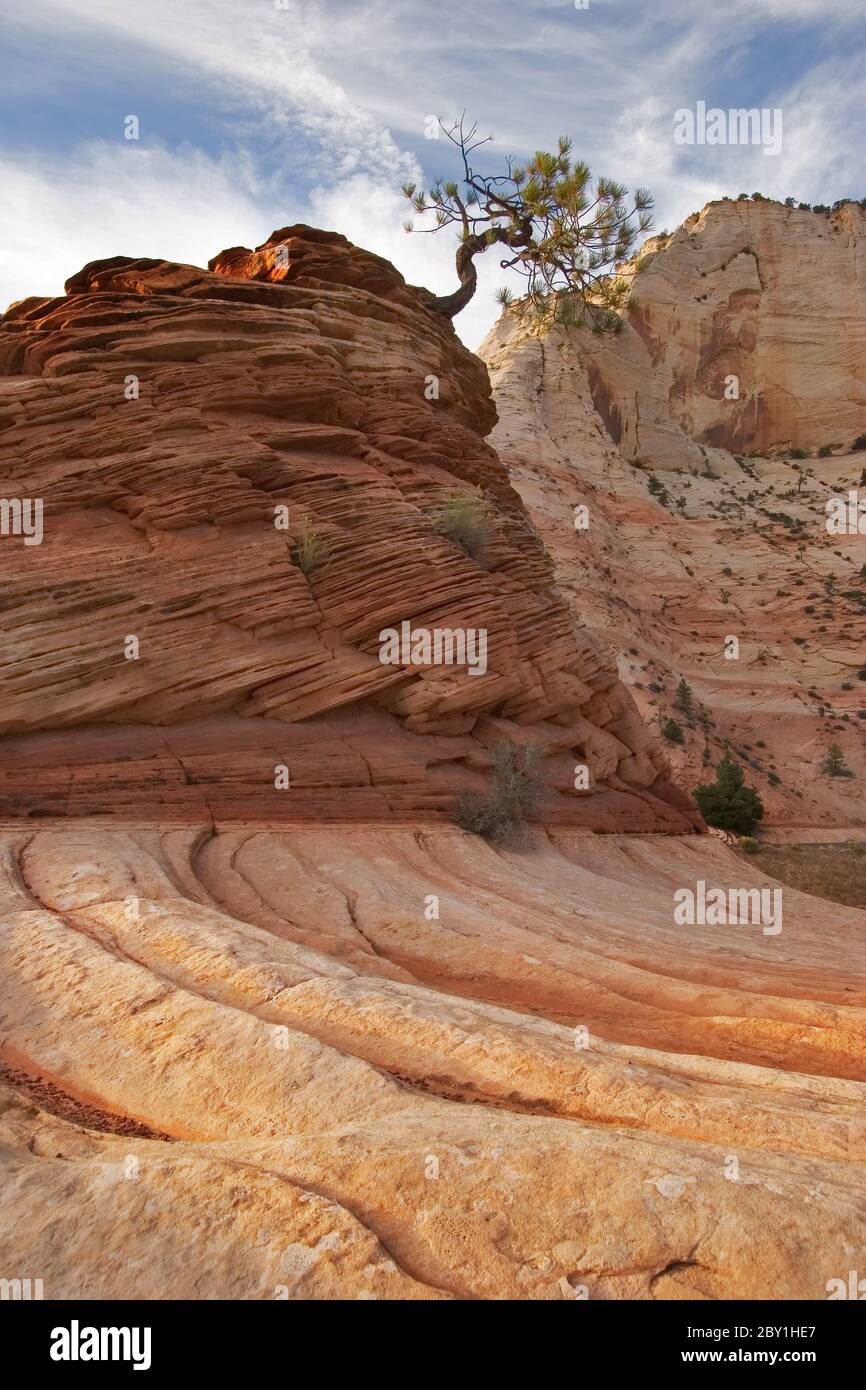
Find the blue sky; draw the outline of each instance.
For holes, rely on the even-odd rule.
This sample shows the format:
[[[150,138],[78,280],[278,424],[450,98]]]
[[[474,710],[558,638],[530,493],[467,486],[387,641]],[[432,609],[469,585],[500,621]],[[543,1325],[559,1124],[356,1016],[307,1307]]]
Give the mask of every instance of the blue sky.
[[[866,5],[860,0],[594,0],[583,10],[572,0],[483,0],[475,7],[458,0],[40,0],[0,18],[0,308],[27,294],[59,293],[65,278],[90,259],[117,254],[159,256],[201,264],[226,245],[258,245],[275,228],[298,220],[336,229],[394,261],[409,280],[442,292],[453,288],[453,232],[409,237],[400,228],[407,209],[399,184],[453,171],[446,144],[425,138],[425,119],[466,109],[495,140],[487,155],[491,169],[509,152],[521,156],[567,132],[592,169],[654,192],[657,229],[672,227],[713,197],[745,191],[818,202],[866,193]],[[674,112],[701,100],[712,106],[778,107],[783,113],[782,150],[768,157],[759,146],[680,146],[673,141]],[[480,293],[455,324],[474,346],[497,315],[492,290],[504,280],[493,251],[480,261]],[[138,116],[140,140],[124,140],[124,118]]]

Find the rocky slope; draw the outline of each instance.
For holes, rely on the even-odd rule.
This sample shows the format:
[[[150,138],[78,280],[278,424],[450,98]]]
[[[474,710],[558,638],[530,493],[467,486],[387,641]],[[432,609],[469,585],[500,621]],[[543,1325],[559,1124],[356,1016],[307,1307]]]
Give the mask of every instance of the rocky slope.
[[[701,783],[726,749],[748,764],[774,826],[863,827],[866,699],[866,533],[828,534],[826,502],[858,488],[866,452],[847,452],[854,436],[866,430],[864,213],[853,206],[830,218],[766,203],[716,203],[645,253],[635,284],[637,304],[621,336],[601,338],[562,324],[544,330],[508,310],[480,350],[490,368],[500,420],[491,436],[556,562],[556,578],[574,613],[617,651],[620,673],[651,722],[674,717],[684,726],[685,743],[669,746],[676,777],[688,790]],[[823,766],[831,743],[839,743],[854,778],[826,777]],[[835,444],[830,456],[793,460],[787,445]],[[695,693],[691,712],[675,708],[675,690],[683,676]],[[740,379],[740,401],[722,399],[724,378],[732,372]],[[762,274],[746,315],[741,279]],[[576,506],[589,512],[574,529]],[[769,442],[787,446],[762,457]]]
[[[120,257],[84,267],[59,300],[23,300],[0,320],[0,427],[3,443],[2,496],[44,501],[44,541],[3,538],[3,599],[0,814],[204,816],[354,818],[449,814],[460,786],[482,785],[491,743],[504,734],[544,744],[554,819],[615,831],[686,830],[699,820],[668,777],[665,755],[640,719],[607,654],[572,616],[554,588],[551,564],[500,461],[484,439],[496,419],[485,369],[391,266],[336,235],[293,226],[274,234],[257,253],[235,248],[216,257],[209,270]],[[447,665],[386,665],[379,660],[380,632],[407,622],[416,629],[473,629],[487,632],[487,670]],[[469,486],[484,497],[493,514],[493,532],[480,564],[435,529],[434,513],[448,496]],[[575,791],[574,764],[588,764],[592,785]],[[307,540],[318,564],[300,567],[295,546]],[[275,767],[286,767],[289,786],[275,790]]]

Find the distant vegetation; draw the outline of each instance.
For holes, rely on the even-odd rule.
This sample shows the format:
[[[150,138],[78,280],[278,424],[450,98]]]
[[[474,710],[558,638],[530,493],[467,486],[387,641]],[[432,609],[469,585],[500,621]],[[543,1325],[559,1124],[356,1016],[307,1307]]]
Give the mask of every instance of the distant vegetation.
[[[787,197],[784,201],[784,206],[792,209],[824,213],[836,212],[848,204],[852,204],[866,210],[866,197],[860,199],[852,198],[844,198],[836,200],[832,205],[814,204],[799,201],[792,197]],[[740,193],[735,201],[744,201],[767,202],[780,203],[780,201],[766,196],[759,192],[755,192],[751,194]],[[732,198],[725,196],[720,201],[732,202]]]
[[[741,840],[740,845],[744,852],[759,855],[760,869],[770,877],[808,894],[853,907],[866,909],[866,874],[863,870],[865,848],[863,843],[852,841],[835,845],[796,844],[786,845],[761,845],[753,841],[749,844]]]
[[[827,753],[823,766],[823,771],[830,776],[852,778],[855,773],[846,765],[841,747],[837,743],[833,743]]]

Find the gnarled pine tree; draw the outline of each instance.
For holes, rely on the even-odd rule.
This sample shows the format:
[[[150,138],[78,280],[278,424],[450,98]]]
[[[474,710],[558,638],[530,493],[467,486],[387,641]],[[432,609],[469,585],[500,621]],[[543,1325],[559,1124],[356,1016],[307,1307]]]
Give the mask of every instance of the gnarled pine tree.
[[[625,187],[601,176],[592,188],[589,166],[571,158],[571,139],[560,136],[557,153],[539,151],[522,165],[509,156],[505,162],[506,172],[495,176],[477,173],[472,156],[493,137],[477,138],[477,123],[467,130],[464,116],[450,126],[439,120],[440,128],[459,151],[463,167],[463,183],[438,179],[426,193],[411,182],[402,187],[418,215],[433,213],[435,226],[416,228],[411,218],[404,223],[405,230],[434,233],[454,224],[461,239],[455,257],[460,287],[451,294],[433,299],[431,307],[451,319],[469,303],[477,288],[475,257],[497,243],[511,252],[499,262],[502,269],[514,270],[527,280],[527,298],[537,311],[600,330],[616,328],[629,297],[630,286],[611,272],[633,249],[637,236],[652,229],[652,200],[646,189],[636,189],[633,208],[627,207]],[[507,287],[496,294],[502,304],[511,303],[512,293]]]

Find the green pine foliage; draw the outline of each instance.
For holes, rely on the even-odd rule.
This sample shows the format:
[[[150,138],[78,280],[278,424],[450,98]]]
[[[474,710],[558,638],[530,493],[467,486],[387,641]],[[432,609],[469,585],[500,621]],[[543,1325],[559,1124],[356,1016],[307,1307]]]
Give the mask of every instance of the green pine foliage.
[[[764,810],[760,797],[754,788],[745,785],[743,768],[726,755],[719,764],[715,783],[700,786],[695,789],[694,796],[705,820],[708,825],[743,835],[751,835],[758,822],[763,818]]]

